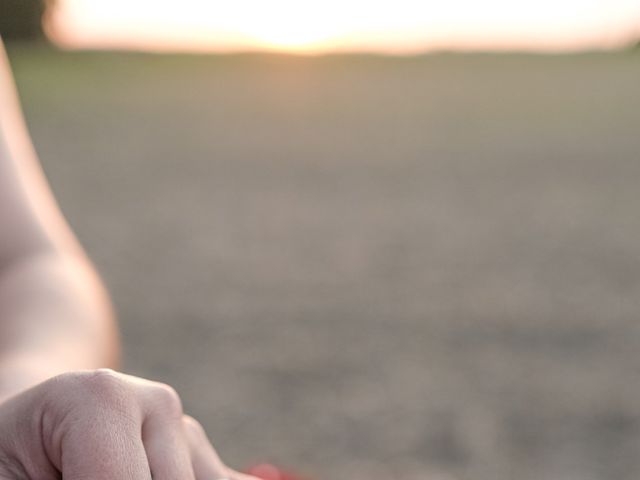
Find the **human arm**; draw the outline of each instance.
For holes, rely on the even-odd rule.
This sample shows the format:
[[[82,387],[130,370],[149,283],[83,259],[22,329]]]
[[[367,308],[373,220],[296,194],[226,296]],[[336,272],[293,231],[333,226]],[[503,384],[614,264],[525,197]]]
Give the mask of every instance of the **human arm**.
[[[117,366],[119,350],[116,325],[110,302],[100,279],[63,217],[48,186],[38,161],[23,119],[6,57],[0,43],[0,400],[54,375],[67,371]]]
[[[190,480],[251,479],[224,466],[197,421],[185,415],[178,394],[169,386],[119,373],[102,367],[116,367],[118,362],[117,329],[110,301],[101,280],[61,214],[40,167],[23,120],[6,58],[0,41],[0,480],[151,480]]]

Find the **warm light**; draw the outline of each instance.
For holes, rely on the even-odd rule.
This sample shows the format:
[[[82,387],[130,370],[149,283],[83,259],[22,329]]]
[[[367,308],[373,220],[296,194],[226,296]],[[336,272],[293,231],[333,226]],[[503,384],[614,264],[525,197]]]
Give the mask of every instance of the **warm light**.
[[[359,50],[406,53],[435,48],[492,49],[509,49],[513,48],[555,50],[617,46],[629,38],[640,27],[640,3],[636,0],[456,0],[398,0],[383,2],[356,0],[325,0],[321,2],[305,2],[301,0],[236,0],[230,1],[202,0],[58,0],[58,7],[50,25],[54,40],[67,47],[136,48],[159,50],[245,50],[268,49],[304,52]]]
[[[64,45],[110,46],[115,47],[130,45],[156,49],[210,49],[278,49],[304,51],[321,49],[331,38],[345,31],[343,22],[334,16],[335,5],[331,8],[315,8],[295,0],[256,1],[250,0],[237,0],[227,3],[211,1],[185,0],[108,0],[62,0],[54,15],[52,32],[55,39]]]
[[[266,1],[248,6],[250,13],[239,22],[238,29],[249,38],[253,38],[257,45],[275,49],[294,50],[309,50],[319,48],[333,36],[339,33],[339,22],[335,22],[327,15],[328,9],[314,9],[297,0],[285,0],[287,1],[272,2]]]

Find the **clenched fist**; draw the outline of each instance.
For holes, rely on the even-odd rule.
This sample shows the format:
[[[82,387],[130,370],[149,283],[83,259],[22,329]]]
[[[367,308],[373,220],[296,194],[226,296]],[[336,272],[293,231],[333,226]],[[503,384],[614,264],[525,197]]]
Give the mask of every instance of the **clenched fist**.
[[[0,404],[0,480],[163,480],[257,480],[231,470],[223,464],[197,421],[183,414],[181,402],[175,391],[166,385],[122,374],[107,369],[61,374],[7,400]]]

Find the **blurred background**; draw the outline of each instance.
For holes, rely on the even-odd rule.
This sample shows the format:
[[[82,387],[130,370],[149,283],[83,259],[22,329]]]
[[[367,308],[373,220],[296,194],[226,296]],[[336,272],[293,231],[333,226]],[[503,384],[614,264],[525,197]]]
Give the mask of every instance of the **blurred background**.
[[[636,0],[513,1],[271,2],[60,0],[45,4],[32,0],[0,0],[0,23],[36,147],[64,211],[110,286],[122,322],[126,372],[170,383],[180,392],[189,413],[201,420],[224,459],[239,468],[262,460],[292,466],[313,478],[430,480],[638,479],[640,472],[640,215],[640,88],[640,5]]]

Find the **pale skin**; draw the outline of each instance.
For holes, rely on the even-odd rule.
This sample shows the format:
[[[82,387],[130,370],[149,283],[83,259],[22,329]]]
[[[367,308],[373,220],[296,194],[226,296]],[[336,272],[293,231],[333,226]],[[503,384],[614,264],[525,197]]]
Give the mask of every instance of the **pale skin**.
[[[167,480],[257,480],[227,468],[221,461],[198,422],[183,413],[179,396],[170,386],[116,372],[119,355],[117,327],[109,298],[99,277],[60,212],[41,170],[23,119],[5,53],[0,41],[0,480]]]

